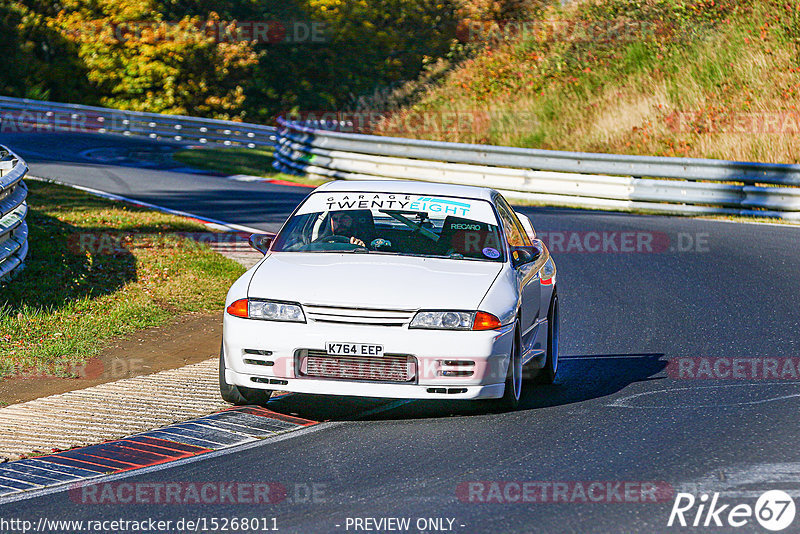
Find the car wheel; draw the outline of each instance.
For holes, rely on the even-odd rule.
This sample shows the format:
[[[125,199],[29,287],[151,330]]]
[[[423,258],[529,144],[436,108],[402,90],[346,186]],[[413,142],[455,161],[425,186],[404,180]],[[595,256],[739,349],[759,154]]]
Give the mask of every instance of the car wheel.
[[[225,377],[225,362],[223,348],[222,346],[220,350],[219,369],[219,384],[221,396],[225,401],[235,405],[265,405],[271,396],[272,391],[240,386],[227,383]]]
[[[554,382],[558,367],[559,320],[559,299],[556,291],[554,291],[548,316],[547,350],[545,366],[540,371],[535,380],[537,384],[550,385]]]
[[[518,325],[515,331],[515,339],[513,345],[508,368],[503,397],[497,400],[500,408],[507,410],[514,410],[518,408],[522,387],[522,365],[521,344],[519,336],[519,329]]]

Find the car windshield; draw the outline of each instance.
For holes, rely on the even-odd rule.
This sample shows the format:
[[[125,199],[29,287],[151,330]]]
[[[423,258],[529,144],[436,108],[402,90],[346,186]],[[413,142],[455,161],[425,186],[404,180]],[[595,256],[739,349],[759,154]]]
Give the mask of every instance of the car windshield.
[[[280,232],[272,248],[272,252],[362,252],[504,262],[503,248],[496,216],[491,204],[485,200],[384,193],[329,193],[321,192],[310,195]]]

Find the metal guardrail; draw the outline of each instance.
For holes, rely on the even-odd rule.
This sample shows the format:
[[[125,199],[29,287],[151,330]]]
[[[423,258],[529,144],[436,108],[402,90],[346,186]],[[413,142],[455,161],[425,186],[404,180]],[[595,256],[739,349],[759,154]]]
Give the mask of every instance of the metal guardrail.
[[[9,131],[9,124],[18,129],[105,133],[202,144],[250,147],[275,146],[275,167],[284,172],[336,179],[401,178],[493,187],[511,198],[551,204],[605,209],[640,210],[680,214],[737,214],[800,220],[800,165],[773,164],[714,160],[553,151],[430,141],[339,132],[337,123],[302,123],[279,120],[280,129],[268,126],[210,119],[129,111],[6,97],[0,97],[0,117],[3,131]]]
[[[3,132],[30,132],[55,131],[81,133],[97,133],[147,137],[151,139],[225,146],[241,146],[251,148],[274,145],[276,128],[269,126],[231,121],[184,116],[119,110],[107,108],[24,99],[0,96],[0,118]]]
[[[800,180],[800,165],[754,163],[717,160],[567,152],[430,141],[337,132],[333,123],[315,124],[289,122],[279,119],[280,128],[277,135],[274,167],[283,172],[338,179],[411,179],[491,187],[500,191],[510,198],[559,205],[606,209],[641,210],[687,215],[706,214],[734,214],[800,220]]]
[[[28,251],[28,228],[25,219],[28,210],[26,201],[27,193],[27,188],[23,180],[28,170],[26,163],[18,156],[6,147],[0,146],[0,282],[8,280],[21,270]]]

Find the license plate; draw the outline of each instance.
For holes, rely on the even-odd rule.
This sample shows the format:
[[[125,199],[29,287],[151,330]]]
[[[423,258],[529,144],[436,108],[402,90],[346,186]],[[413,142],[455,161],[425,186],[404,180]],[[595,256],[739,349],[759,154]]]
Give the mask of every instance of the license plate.
[[[326,344],[326,352],[330,355],[345,355],[368,356],[383,356],[383,346],[374,344],[346,343],[332,342]]]

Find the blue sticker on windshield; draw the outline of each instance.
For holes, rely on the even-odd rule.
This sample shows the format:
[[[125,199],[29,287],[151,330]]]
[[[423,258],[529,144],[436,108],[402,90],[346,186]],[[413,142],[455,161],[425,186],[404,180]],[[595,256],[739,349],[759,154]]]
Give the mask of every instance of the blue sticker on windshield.
[[[390,247],[393,245],[392,244],[389,240],[381,238],[377,238],[370,243],[373,249],[377,249],[383,247]]]
[[[482,253],[487,257],[493,259],[499,258],[501,253],[497,250],[493,248],[489,247],[482,249]]]

